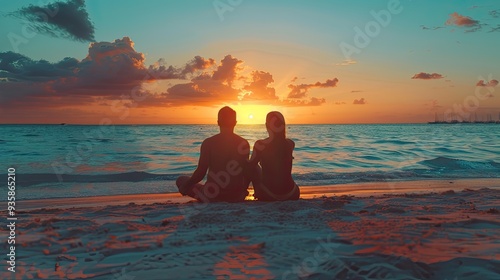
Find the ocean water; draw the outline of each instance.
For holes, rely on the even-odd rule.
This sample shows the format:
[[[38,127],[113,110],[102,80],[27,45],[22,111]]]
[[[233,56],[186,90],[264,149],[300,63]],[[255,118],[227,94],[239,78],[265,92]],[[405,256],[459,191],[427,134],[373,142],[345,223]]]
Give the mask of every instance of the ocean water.
[[[7,170],[10,166],[16,169],[17,188],[17,199],[94,196],[98,195],[175,192],[175,179],[181,174],[190,174],[196,168],[201,141],[219,131],[216,125],[152,125],[118,126],[54,125],[0,125],[1,178],[6,182]],[[295,141],[293,176],[300,186],[325,185],[358,182],[429,179],[484,178],[500,178],[500,124],[464,124],[442,125],[416,124],[391,124],[387,125],[288,125],[287,136]],[[265,138],[267,134],[264,125],[238,125],[234,131],[248,140],[252,146],[257,139]]]

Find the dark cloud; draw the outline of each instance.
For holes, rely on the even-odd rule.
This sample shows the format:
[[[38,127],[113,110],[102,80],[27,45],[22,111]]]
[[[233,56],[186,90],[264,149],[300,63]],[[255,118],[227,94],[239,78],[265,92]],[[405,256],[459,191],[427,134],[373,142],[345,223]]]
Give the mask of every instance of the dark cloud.
[[[238,66],[244,62],[236,58],[234,58],[230,55],[226,55],[212,76],[212,79],[217,80],[221,80],[219,81],[226,82],[230,86],[235,79],[237,71],[242,69]]]
[[[359,100],[357,99],[356,98],[353,102],[353,104],[358,105],[362,105],[366,104],[366,102],[364,98],[360,98]]]
[[[295,85],[291,84],[287,87],[291,89],[288,95],[288,98],[302,98],[306,97],[309,90],[309,89],[314,88],[323,88],[336,87],[338,81],[337,77],[333,79],[329,79],[323,83],[319,82],[317,82],[313,84],[305,84]]]
[[[166,61],[162,58],[152,65],[149,66],[148,71],[151,75],[157,79],[186,79],[190,78],[195,79],[205,79],[209,78],[208,74],[202,71],[215,65],[215,60],[211,58],[207,59],[200,56],[195,56],[192,60],[186,63],[184,67],[175,67],[171,65],[167,65]]]
[[[43,6],[30,5],[22,8],[13,13],[11,15],[27,20],[30,24],[31,28],[38,32],[47,34],[54,37],[61,37],[83,42],[94,41],[94,27],[85,8],[85,0],[71,0],[66,2],[59,1]]]
[[[114,104],[110,101],[123,100],[124,96],[130,96],[134,93],[141,96],[148,95],[147,99],[141,100],[140,106],[147,107],[196,105],[194,106],[216,106],[222,103],[261,102],[282,106],[319,106],[327,100],[314,97],[304,100],[279,99],[272,85],[274,81],[272,73],[256,70],[246,77],[242,61],[227,54],[218,64],[214,59],[196,56],[181,67],[169,65],[162,59],[146,67],[144,54],[135,50],[133,41],[127,37],[110,42],[94,42],[90,44],[87,56],[81,60],[74,58],[65,58],[58,62],[53,63],[43,60],[34,60],[20,54],[12,52],[0,52],[0,108],[34,108],[41,110],[83,105]],[[169,79],[176,82],[162,90],[148,91],[147,84],[154,81]],[[334,79],[303,86],[307,88],[316,87],[334,87],[338,80]],[[123,106],[133,107],[139,105],[129,101],[124,101]]]
[[[499,83],[499,81],[495,79],[493,79],[488,82],[483,81],[485,80],[479,80],[476,85],[476,86],[485,87],[494,87],[498,85]]]
[[[238,97],[239,90],[233,88],[216,80],[198,80],[190,83],[178,84],[171,87],[167,90],[167,94],[161,96],[161,100],[166,105],[172,106],[193,105],[211,106],[225,102],[235,102]]]
[[[134,43],[128,36],[113,42],[100,42],[90,43],[89,52],[86,58],[81,61],[78,75],[83,82],[89,84],[98,86],[105,83],[120,84],[125,84],[142,80],[148,75],[147,70],[144,64],[145,57],[143,53],[136,52],[134,48]]]
[[[158,79],[180,79],[181,77],[180,70],[181,72],[181,70],[171,65],[167,65],[164,59],[160,58],[155,64],[149,66],[148,71],[152,76]]]
[[[491,27],[491,28],[489,32],[489,33],[496,32],[500,32],[500,25],[495,26],[497,27]]]
[[[429,73],[421,72],[416,74],[411,78],[414,79],[421,79],[425,80],[436,79],[440,79],[444,78],[441,74],[435,73]]]
[[[79,62],[75,59],[71,58],[66,58],[57,63],[54,64],[44,60],[35,61],[23,55],[9,51],[7,52],[0,53],[0,78],[8,78],[9,80],[24,81],[45,81],[55,77],[68,76],[74,76],[74,70]]]
[[[44,60],[34,60],[19,54],[11,52],[0,53],[0,79],[9,80],[0,84],[0,99],[5,102],[0,106],[13,106],[28,107],[32,104],[37,104],[42,107],[62,106],[71,104],[80,105],[90,103],[99,97],[105,97],[109,99],[116,99],[125,94],[130,94],[135,87],[140,87],[143,81],[155,79],[147,70],[144,64],[144,55],[134,50],[132,41],[127,37],[111,42],[91,43],[88,55],[81,61],[74,58],[66,58],[54,64]]]
[[[182,71],[181,70],[180,76],[186,79],[187,75],[192,74],[199,70],[203,70],[215,65],[215,60],[211,58],[207,59],[202,58],[204,57],[199,56],[195,56],[194,59],[187,63]]]
[[[91,88],[96,89],[103,89],[116,88],[120,85],[128,86],[137,85],[146,80],[177,78],[183,70],[171,67],[164,68],[151,66],[147,69],[144,63],[145,57],[143,53],[137,52],[134,48],[134,43],[130,38],[125,37],[111,42],[95,42],[90,44],[88,54],[83,60],[68,57],[56,63],[40,60],[36,61],[17,53],[9,52],[0,53],[0,78],[7,78],[25,82],[32,81],[50,83],[54,85],[65,86],[70,90]],[[174,74],[169,75],[170,71]]]
[[[424,30],[436,30],[444,28],[445,27],[439,26],[433,27],[429,27],[422,25],[421,24],[421,28]]]

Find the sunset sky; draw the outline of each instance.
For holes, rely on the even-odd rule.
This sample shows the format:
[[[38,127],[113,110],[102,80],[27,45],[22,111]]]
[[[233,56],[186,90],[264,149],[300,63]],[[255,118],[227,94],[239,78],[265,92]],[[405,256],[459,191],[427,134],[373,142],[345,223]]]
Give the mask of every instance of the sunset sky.
[[[497,120],[500,112],[500,54],[500,2],[496,0],[474,1],[389,0],[385,1],[275,1],[253,0],[179,1],[99,1],[95,0],[51,1],[1,1],[0,14],[0,123],[55,123],[98,124],[104,120],[117,124],[215,123],[217,110],[227,104],[237,110],[239,123],[263,123],[267,112],[277,110],[282,112],[289,123],[410,123],[433,121],[435,114],[460,117],[491,114]]]

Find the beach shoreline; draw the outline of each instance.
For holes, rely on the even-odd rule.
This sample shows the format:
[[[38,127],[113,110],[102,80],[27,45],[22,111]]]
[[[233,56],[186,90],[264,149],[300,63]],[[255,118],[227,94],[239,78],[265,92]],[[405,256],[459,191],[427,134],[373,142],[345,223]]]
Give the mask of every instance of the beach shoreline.
[[[500,179],[467,180],[441,180],[370,183],[302,188],[303,198],[297,201],[271,202],[247,201],[240,203],[190,203],[191,199],[176,194],[107,196],[85,198],[21,201],[16,218],[16,272],[1,271],[0,279],[117,279],[311,279],[496,279],[500,273],[500,243],[497,235],[500,230]],[[7,242],[2,247],[7,251]]]
[[[301,199],[310,199],[324,196],[343,195],[365,196],[389,194],[416,193],[427,193],[444,191],[449,190],[459,191],[467,188],[474,189],[487,188],[500,189],[500,178],[478,178],[474,179],[439,179],[403,181],[367,182],[332,185],[310,186],[301,186]],[[24,211],[29,210],[41,209],[81,207],[94,207],[110,205],[124,205],[132,203],[139,204],[170,203],[174,204],[183,203],[194,201],[192,198],[180,195],[179,193],[165,193],[163,194],[135,194],[113,195],[83,197],[65,198],[55,198],[24,200],[18,201],[19,209]],[[250,200],[251,196],[246,198]]]

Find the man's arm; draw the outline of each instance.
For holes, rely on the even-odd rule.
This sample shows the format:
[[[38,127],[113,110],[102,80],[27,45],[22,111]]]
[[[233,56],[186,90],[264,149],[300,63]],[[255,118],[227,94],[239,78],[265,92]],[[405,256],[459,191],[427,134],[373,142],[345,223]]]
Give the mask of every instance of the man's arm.
[[[183,184],[182,188],[190,187],[191,186],[196,184],[202,180],[205,176],[207,172],[209,164],[210,156],[209,154],[210,152],[209,142],[208,144],[206,140],[202,143],[201,147],[199,160],[197,168],[194,172],[192,176]]]
[[[260,160],[260,151],[262,150],[263,146],[263,145],[261,142],[261,140],[257,140],[254,146],[251,157],[249,161],[249,165],[252,166],[258,164],[258,163]]]

